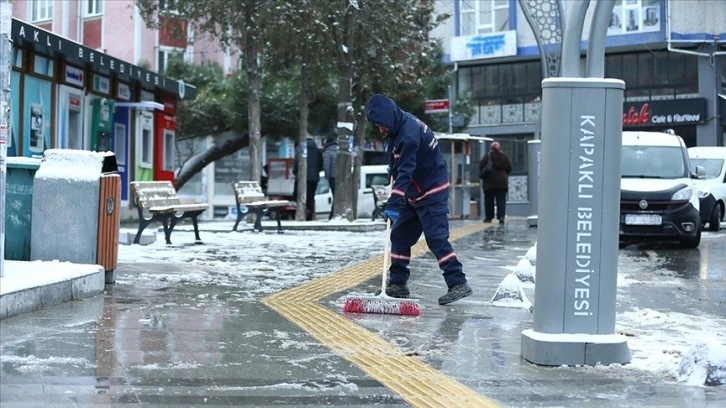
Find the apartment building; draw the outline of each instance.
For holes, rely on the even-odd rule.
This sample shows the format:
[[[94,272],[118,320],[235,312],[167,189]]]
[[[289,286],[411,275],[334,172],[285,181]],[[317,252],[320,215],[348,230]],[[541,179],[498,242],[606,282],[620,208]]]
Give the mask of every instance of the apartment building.
[[[617,0],[609,24],[606,42],[605,77],[623,79],[626,84],[623,123],[624,130],[658,130],[673,129],[684,138],[688,146],[724,145],[726,130],[726,8],[722,2],[683,0]],[[515,169],[510,180],[508,212],[514,215],[528,215],[528,141],[539,138],[538,131],[542,79],[546,76],[558,76],[546,59],[544,65],[536,37],[526,18],[519,0],[443,0],[437,2],[438,11],[453,16],[431,34],[443,40],[446,61],[456,70],[455,95],[470,91],[477,111],[466,132],[499,140],[511,158]],[[585,22],[581,47],[583,73],[593,6],[589,8]],[[529,2],[538,4],[538,18],[552,14],[554,9],[541,2]],[[555,35],[550,26],[543,36],[545,45]],[[561,11],[566,14],[570,1],[560,1]]]

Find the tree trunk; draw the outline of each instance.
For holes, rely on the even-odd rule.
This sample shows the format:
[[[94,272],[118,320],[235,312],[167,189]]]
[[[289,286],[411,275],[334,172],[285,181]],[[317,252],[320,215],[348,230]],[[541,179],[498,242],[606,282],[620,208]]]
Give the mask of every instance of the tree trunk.
[[[254,2],[248,1],[245,10],[246,66],[249,85],[248,116],[250,167],[250,171],[251,179],[255,181],[261,181],[261,118],[260,95],[261,83],[259,74],[258,59],[258,53],[257,31],[254,18],[255,12],[255,7]]]
[[[357,10],[353,7],[348,7],[346,11],[343,40],[344,44],[337,44],[338,66],[339,71],[338,88],[337,126],[336,130],[339,148],[336,160],[336,193],[333,208],[334,216],[340,216],[352,221],[357,218],[357,196],[359,183],[355,177],[355,159],[356,152],[351,145],[354,127],[354,114],[352,104],[352,82],[353,72],[350,53],[346,51],[354,48],[355,27]]]
[[[301,58],[301,85],[299,101],[299,110],[300,114],[299,123],[298,146],[296,153],[299,158],[297,165],[297,172],[298,176],[296,182],[298,194],[295,218],[298,222],[306,220],[307,181],[307,146],[307,134],[309,110],[309,93],[310,83],[308,61],[308,52],[307,47],[303,47]],[[313,220],[316,218],[313,213]]]
[[[179,170],[175,180],[175,187],[178,192],[192,177],[204,169],[208,164],[226,156],[232,154],[249,145],[249,138],[247,135],[230,132],[226,132],[214,138],[216,143],[189,158]]]

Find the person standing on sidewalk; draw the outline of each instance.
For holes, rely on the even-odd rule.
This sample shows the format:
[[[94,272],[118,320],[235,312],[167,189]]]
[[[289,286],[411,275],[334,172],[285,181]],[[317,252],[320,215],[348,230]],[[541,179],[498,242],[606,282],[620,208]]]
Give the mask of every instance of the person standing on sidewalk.
[[[489,152],[483,156],[480,162],[480,173],[482,178],[482,188],[484,193],[485,209],[485,217],[484,222],[490,223],[494,217],[495,200],[496,202],[496,217],[502,225],[504,222],[506,211],[506,198],[508,190],[508,177],[512,170],[511,162],[507,155],[502,152],[501,146],[498,141],[494,141],[491,145]],[[491,160],[491,170],[488,175],[484,170]]]
[[[440,306],[456,301],[473,293],[467,282],[462,263],[458,259],[449,241],[448,199],[449,187],[447,167],[432,130],[417,117],[400,109],[394,101],[381,94],[374,94],[368,102],[367,120],[377,127],[385,144],[389,162],[389,174],[393,180],[391,192],[384,214],[392,223],[390,238],[391,242],[391,263],[386,291],[389,296],[405,299],[411,295],[407,285],[410,274],[409,265],[411,257],[411,248],[423,233],[429,248],[436,257],[449,291],[438,299]]]
[[[308,136],[306,140],[307,167],[306,180],[306,200],[305,204],[306,210],[305,218],[307,222],[315,219],[315,193],[320,177],[319,173],[322,171],[322,152],[313,138]],[[295,157],[293,168],[293,175],[297,176],[297,164],[298,156]],[[299,200],[296,192],[294,192],[295,197]],[[294,186],[297,188],[297,181]]]
[[[327,138],[322,151],[323,169],[326,178],[328,182],[332,197],[334,203],[335,197],[335,179],[336,159],[338,151],[338,145],[334,137],[331,136]],[[332,207],[331,208],[329,219],[332,219],[333,214]]]

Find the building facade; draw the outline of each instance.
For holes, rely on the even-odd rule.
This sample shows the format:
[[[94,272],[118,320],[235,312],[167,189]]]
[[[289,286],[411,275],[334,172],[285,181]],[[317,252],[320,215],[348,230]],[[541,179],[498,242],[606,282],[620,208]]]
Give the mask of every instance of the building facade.
[[[723,2],[678,0],[617,0],[611,17],[606,40],[605,77],[623,79],[626,85],[623,118],[623,130],[674,130],[683,137],[688,146],[723,146],[726,132],[726,11]],[[520,2],[515,0],[493,0],[471,1],[437,1],[438,12],[452,14],[432,35],[443,40],[446,61],[456,69],[455,95],[470,92],[475,106],[474,117],[465,131],[473,135],[490,137],[499,140],[513,162],[514,170],[510,180],[508,212],[514,215],[527,215],[528,209],[528,141],[539,138],[539,119],[542,79],[547,76],[559,76],[553,71],[549,60],[541,56],[537,39],[523,12]],[[586,17],[581,45],[583,73],[593,6]],[[560,4],[563,15],[567,12],[568,2],[563,0]],[[545,31],[544,40],[552,39],[552,31]]]
[[[150,29],[143,20],[133,0],[14,0],[13,5],[12,38],[14,47],[13,52],[11,135],[8,150],[8,156],[27,156],[40,155],[48,148],[63,148],[110,151],[115,153],[122,180],[122,218],[132,218],[134,213],[130,208],[130,182],[136,180],[174,180],[174,170],[179,166],[175,137],[175,108],[179,100],[196,98],[194,86],[163,76],[170,58],[182,58],[197,65],[215,61],[228,73],[236,69],[237,59],[234,54],[220,47],[203,33],[195,34],[184,21],[162,17],[159,29]]]

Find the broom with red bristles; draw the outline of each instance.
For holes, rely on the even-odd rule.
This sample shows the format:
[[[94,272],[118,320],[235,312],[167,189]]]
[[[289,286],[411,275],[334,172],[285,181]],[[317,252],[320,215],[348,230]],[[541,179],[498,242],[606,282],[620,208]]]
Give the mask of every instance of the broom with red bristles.
[[[411,299],[404,299],[391,297],[386,294],[386,290],[388,267],[388,262],[391,250],[390,238],[391,224],[390,219],[386,219],[386,238],[383,265],[381,291],[379,295],[355,297],[347,297],[343,306],[343,312],[359,313],[395,314],[402,315],[416,316],[420,315],[420,306],[417,300]]]

